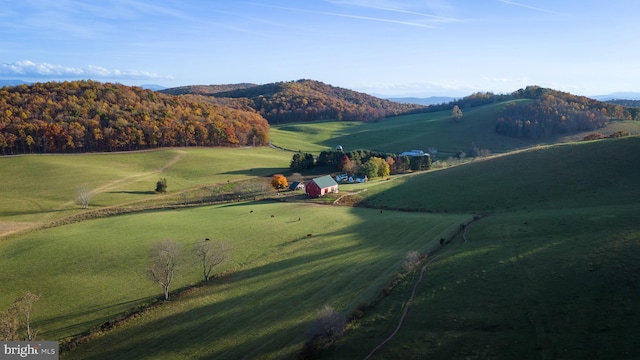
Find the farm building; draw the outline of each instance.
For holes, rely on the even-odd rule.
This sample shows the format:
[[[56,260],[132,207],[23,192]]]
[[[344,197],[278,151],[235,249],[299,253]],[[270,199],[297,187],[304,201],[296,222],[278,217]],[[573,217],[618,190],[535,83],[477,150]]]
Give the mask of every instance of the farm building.
[[[425,152],[421,150],[413,150],[409,151],[403,152],[398,155],[403,156],[407,156],[411,157],[420,156],[430,156],[430,154]]]
[[[330,175],[323,176],[313,179],[305,185],[305,190],[308,196],[313,197],[319,197],[324,195],[328,193],[338,193],[338,185]]]
[[[298,190],[302,190],[306,187],[305,186],[303,183],[299,182],[292,182],[289,186],[289,190],[293,190],[291,191]]]

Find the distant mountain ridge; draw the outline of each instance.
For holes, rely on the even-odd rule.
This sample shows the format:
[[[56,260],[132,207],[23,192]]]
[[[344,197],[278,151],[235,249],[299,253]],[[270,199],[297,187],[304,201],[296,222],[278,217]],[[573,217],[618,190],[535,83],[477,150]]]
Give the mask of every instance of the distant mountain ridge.
[[[420,97],[386,97],[388,100],[401,103],[406,103],[424,105],[426,106],[447,103],[454,101],[457,98],[445,96],[432,96],[424,98]]]
[[[235,84],[207,85],[192,85],[169,88],[166,88],[159,91],[160,92],[173,95],[183,95],[187,94],[206,95],[212,95],[224,92],[245,89],[254,87],[259,86],[258,84],[248,83],[239,83]]]

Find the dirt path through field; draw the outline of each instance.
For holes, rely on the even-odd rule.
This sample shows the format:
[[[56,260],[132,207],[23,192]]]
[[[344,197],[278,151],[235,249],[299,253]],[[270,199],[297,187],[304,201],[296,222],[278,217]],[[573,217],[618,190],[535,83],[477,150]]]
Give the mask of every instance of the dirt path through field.
[[[186,154],[184,150],[176,149],[176,155],[156,170],[135,174],[118,179],[105,184],[94,189],[89,190],[88,196],[92,197],[98,194],[118,188],[121,184],[136,180],[140,180],[156,176],[160,174],[181,160],[184,156]],[[18,232],[27,230],[41,226],[49,221],[49,217],[45,215],[39,222],[4,222],[0,221],[0,238]],[[74,199],[61,204],[52,211],[67,209],[75,204],[76,200]]]
[[[112,190],[116,188],[122,184],[129,182],[133,180],[139,180],[159,175],[170,167],[178,162],[183,158],[185,154],[184,150],[176,149],[177,154],[165,164],[156,170],[132,175],[119,179],[110,182],[94,189],[89,190],[89,195],[93,196],[97,194]],[[75,203],[75,199],[62,204],[63,208],[73,205]]]
[[[435,261],[448,253],[458,246],[452,246],[445,251],[437,254],[437,255],[429,259],[421,269],[419,277],[414,285],[411,295],[406,304],[397,326],[393,332],[370,352],[363,360],[369,360],[373,354],[394,338],[401,328],[411,306],[415,298],[415,294],[419,285],[423,278],[427,268]],[[476,217],[464,227],[462,234],[463,241],[462,244],[467,243],[467,233],[471,225],[483,217]]]

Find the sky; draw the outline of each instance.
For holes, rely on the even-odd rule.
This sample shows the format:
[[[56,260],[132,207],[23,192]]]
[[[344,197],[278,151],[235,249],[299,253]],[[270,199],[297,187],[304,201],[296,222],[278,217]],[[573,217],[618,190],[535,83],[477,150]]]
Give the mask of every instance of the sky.
[[[158,84],[166,87],[242,83],[262,84],[303,79],[317,80],[332,85],[382,96],[463,96],[476,92],[509,93],[529,85],[536,85],[588,96],[627,91],[640,91],[640,0],[268,0],[5,0],[0,7],[0,79],[34,82],[87,79],[131,85]]]

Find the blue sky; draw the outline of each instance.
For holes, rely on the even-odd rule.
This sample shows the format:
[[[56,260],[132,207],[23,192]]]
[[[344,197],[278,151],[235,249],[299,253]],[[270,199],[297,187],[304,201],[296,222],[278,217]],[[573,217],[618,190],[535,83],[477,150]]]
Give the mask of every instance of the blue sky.
[[[131,85],[158,84],[169,87],[198,84],[265,83],[303,79],[314,79],[333,85],[379,95],[400,96],[466,95],[476,91],[511,92],[528,85],[538,85],[582,95],[597,95],[620,91],[640,91],[640,20],[640,1],[634,0],[352,0],[208,0],[21,0],[3,2],[0,12],[0,79],[35,81],[87,79]]]

